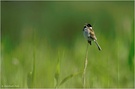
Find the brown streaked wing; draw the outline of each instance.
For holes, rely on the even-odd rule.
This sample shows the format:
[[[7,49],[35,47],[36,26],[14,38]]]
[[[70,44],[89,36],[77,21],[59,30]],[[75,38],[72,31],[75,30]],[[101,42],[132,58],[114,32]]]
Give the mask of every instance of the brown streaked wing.
[[[90,30],[90,34],[91,38],[93,38],[94,40],[98,40],[97,39],[93,30],[92,29],[88,29]]]

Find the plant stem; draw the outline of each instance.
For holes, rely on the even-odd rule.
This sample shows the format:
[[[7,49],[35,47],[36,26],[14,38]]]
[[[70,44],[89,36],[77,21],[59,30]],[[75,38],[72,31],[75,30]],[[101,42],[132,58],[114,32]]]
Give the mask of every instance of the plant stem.
[[[82,79],[83,77],[83,88],[85,88],[85,84],[86,78],[85,80],[86,75],[86,71],[88,62],[87,56],[88,58],[88,45],[90,44],[87,44],[86,53],[84,64],[83,74]]]

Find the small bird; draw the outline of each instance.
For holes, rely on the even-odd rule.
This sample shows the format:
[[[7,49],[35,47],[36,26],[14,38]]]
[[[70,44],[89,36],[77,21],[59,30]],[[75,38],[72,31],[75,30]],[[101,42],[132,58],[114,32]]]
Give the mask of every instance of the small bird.
[[[84,24],[83,32],[84,36],[87,40],[90,45],[92,44],[92,42],[93,40],[96,44],[99,50],[102,50],[99,44],[98,44],[96,36],[92,28],[91,24],[86,24],[85,26]]]

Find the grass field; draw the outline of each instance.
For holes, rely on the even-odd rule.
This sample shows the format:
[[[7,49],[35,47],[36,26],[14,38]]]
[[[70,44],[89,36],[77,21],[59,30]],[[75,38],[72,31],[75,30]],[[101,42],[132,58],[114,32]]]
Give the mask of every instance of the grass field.
[[[135,64],[134,57],[134,2],[128,1],[109,2],[101,1],[103,2],[81,1],[64,1],[51,1],[37,2],[23,1],[19,2],[15,1],[13,2],[1,2],[1,65],[0,78],[1,82],[0,86],[4,88],[15,88],[13,87],[24,88],[32,87],[37,88],[55,88],[56,86],[62,88],[83,88],[82,75],[82,71],[83,71],[86,52],[87,42],[83,35],[82,30],[86,22],[92,24],[94,30],[97,37],[99,43],[103,51],[99,51],[94,42],[88,48],[88,63],[86,71],[85,80],[87,88],[133,88],[135,84],[134,81],[134,62]]]

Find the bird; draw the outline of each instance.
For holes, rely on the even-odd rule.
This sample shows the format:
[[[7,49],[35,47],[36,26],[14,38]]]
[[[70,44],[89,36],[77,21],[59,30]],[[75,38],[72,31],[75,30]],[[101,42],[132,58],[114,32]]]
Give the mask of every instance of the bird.
[[[94,41],[100,51],[102,50],[100,46],[97,41],[97,38],[95,34],[93,28],[92,30],[92,25],[88,23],[87,22],[84,26],[83,30],[83,34],[86,39],[90,45],[92,45],[92,41]]]

